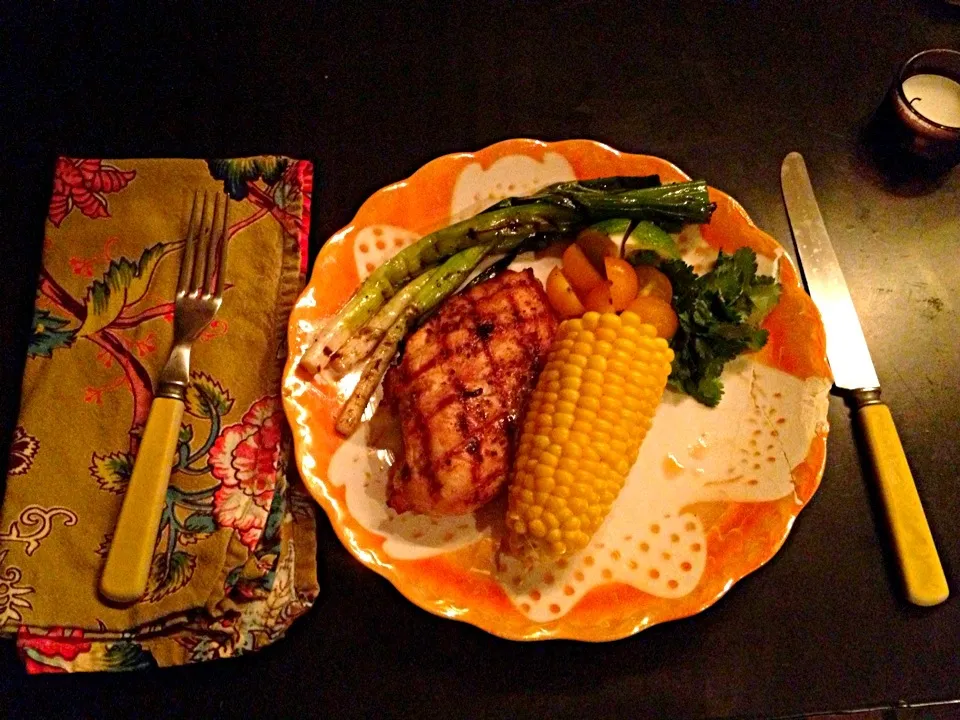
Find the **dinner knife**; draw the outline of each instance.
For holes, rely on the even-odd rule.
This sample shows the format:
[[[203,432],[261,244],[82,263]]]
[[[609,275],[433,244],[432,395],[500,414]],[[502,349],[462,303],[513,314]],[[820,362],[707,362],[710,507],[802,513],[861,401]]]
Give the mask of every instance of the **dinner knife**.
[[[916,605],[931,606],[946,601],[949,592],[945,576],[923,508],[890,411],[880,398],[880,384],[847,286],[821,216],[803,157],[792,151],[784,160],[781,169],[782,191],[802,271],[809,293],[820,311],[826,331],[827,355],[837,389],[847,392],[861,426],[888,521],[908,600]]]

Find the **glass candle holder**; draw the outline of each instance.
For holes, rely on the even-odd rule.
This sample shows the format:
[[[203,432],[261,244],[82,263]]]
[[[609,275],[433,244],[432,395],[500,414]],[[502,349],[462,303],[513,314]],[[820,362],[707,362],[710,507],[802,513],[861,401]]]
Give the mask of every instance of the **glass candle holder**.
[[[923,174],[941,174],[960,163],[960,52],[946,49],[933,49],[916,54],[901,66],[889,91],[874,120],[873,141],[882,151],[887,161],[897,163],[902,171],[911,171]]]

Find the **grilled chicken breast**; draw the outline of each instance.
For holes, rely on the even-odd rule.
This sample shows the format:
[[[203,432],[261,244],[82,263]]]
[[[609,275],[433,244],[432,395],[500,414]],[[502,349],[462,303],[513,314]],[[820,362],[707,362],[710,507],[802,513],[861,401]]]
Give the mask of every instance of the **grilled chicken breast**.
[[[408,339],[402,361],[389,371],[385,384],[386,399],[392,404],[401,422],[405,459],[391,481],[388,504],[398,512],[413,511],[436,516],[462,514],[477,509],[495,496],[507,477],[513,454],[518,423],[558,325],[541,285],[529,269],[522,272],[507,271],[448,300],[435,315]]]

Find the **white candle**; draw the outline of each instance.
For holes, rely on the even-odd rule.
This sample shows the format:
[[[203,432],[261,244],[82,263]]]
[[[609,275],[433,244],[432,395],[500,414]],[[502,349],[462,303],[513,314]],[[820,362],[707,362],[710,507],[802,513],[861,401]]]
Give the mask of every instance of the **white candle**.
[[[921,115],[934,122],[949,127],[960,128],[960,83],[944,76],[933,74],[919,74],[906,78],[902,84],[903,93],[914,110]]]

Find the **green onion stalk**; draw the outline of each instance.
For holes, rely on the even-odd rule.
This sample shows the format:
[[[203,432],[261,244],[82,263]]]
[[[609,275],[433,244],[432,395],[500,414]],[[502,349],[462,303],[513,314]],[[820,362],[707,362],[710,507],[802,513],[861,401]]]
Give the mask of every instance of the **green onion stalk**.
[[[376,347],[365,366],[360,379],[353,392],[341,411],[336,424],[336,430],[345,436],[351,435],[360,423],[363,412],[385,373],[400,344],[419,318],[431,312],[450,295],[455,292],[486,255],[499,245],[494,240],[484,244],[468,248],[452,256],[438,268],[430,273],[429,281],[419,288],[409,303],[401,310]]]
[[[333,355],[329,367],[337,375],[344,375],[360,362],[370,355],[399,316],[413,301],[421,290],[432,282],[437,268],[433,268],[423,273],[405,286],[380,309],[367,324],[354,333],[338,352]]]

